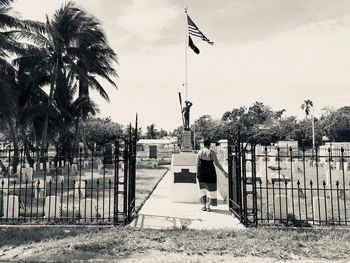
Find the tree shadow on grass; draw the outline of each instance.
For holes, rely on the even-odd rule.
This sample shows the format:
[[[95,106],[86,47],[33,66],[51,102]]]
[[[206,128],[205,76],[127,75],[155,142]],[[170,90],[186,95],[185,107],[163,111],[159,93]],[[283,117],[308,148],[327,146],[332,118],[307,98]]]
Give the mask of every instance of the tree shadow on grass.
[[[76,236],[82,233],[86,234],[92,232],[96,232],[97,228],[84,228],[52,227],[46,227],[6,227],[0,228],[0,247],[7,246],[17,246],[31,243],[36,242],[40,242],[46,240],[57,240],[62,239],[68,237]],[[99,228],[100,231],[103,231],[103,228]]]

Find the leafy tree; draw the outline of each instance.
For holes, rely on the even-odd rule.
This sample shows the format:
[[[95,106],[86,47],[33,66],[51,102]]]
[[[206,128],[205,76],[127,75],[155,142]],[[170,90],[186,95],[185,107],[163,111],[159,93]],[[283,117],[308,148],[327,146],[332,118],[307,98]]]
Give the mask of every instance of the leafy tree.
[[[158,137],[161,138],[168,136],[168,132],[166,130],[162,129],[159,131],[159,133]]]
[[[155,128],[155,124],[153,123],[148,126],[147,127],[146,136],[145,134],[146,139],[155,139],[159,138],[159,133],[157,129]]]
[[[350,107],[348,106],[344,106],[335,111],[331,113],[327,116],[323,118],[324,124],[325,122],[325,127],[324,127],[326,134],[332,141],[349,142],[350,140]]]
[[[170,135],[174,137],[177,137],[178,139],[178,145],[179,147],[182,143],[183,137],[183,126],[179,126],[178,128],[174,129],[174,130]]]
[[[91,150],[95,142],[98,145],[103,145],[116,139],[123,138],[124,135],[123,126],[119,124],[115,123],[109,118],[89,118],[85,121],[84,126],[87,145],[88,145]]]

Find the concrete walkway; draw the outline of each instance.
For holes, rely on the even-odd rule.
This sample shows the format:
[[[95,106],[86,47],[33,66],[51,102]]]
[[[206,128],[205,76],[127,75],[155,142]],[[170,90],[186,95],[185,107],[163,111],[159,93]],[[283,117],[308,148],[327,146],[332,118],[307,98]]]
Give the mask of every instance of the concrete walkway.
[[[223,204],[223,200],[218,197],[219,205],[213,208],[211,212],[201,211],[201,204],[183,203],[176,203],[171,200],[171,190],[172,174],[169,170],[150,197],[139,212],[138,217],[134,219],[130,226],[140,228],[167,229],[179,228],[198,229],[243,229],[244,227],[229,211],[228,204]]]

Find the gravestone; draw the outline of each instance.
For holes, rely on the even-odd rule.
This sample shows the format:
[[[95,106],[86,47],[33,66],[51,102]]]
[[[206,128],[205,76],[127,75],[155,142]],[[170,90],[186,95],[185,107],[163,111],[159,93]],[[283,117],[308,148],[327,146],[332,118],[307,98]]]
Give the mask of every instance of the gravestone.
[[[285,195],[276,195],[274,199],[275,203],[275,219],[286,220],[288,216],[287,209],[287,196]]]
[[[47,184],[48,183],[51,181],[53,184],[53,177],[51,176],[46,176],[45,180]]]
[[[326,219],[326,210],[325,201],[324,197],[314,197],[313,200],[313,216],[315,221],[325,221]]]
[[[339,161],[337,161],[336,164],[336,169],[338,170],[342,170],[341,162]]]
[[[283,187],[282,184],[284,185],[285,182],[287,182],[287,183],[291,181],[289,177],[281,173],[279,174],[275,172],[272,172],[268,173],[268,178],[269,182],[276,184],[280,184],[281,189]],[[276,187],[278,187],[277,185]]]
[[[71,166],[71,171],[73,174],[77,174],[78,172],[78,164],[77,163],[73,163]]]
[[[104,154],[104,164],[109,165],[113,164],[113,145],[112,143],[108,143],[103,147],[105,147]]]
[[[8,196],[4,196],[3,199],[3,204],[2,209],[3,207],[3,212],[4,218],[10,218],[8,219],[14,218],[14,219],[19,217],[19,210],[18,196],[14,195],[10,195]]]
[[[22,182],[26,182],[27,179],[28,183],[30,183],[33,179],[33,168],[29,167],[24,167],[26,168],[23,168],[22,172],[23,176],[22,180],[24,181]]]
[[[86,198],[81,200],[81,216],[84,220],[85,218],[87,219],[94,218],[98,215],[97,214],[96,206],[97,208],[96,201],[95,199],[87,198]]]
[[[74,193],[76,198],[79,198],[80,195],[80,198],[84,198],[86,195],[86,185],[85,181],[81,181],[81,185],[79,182],[80,181],[78,181],[75,187],[75,193]],[[79,190],[79,186],[80,184],[80,188]]]
[[[45,195],[44,187],[45,189],[44,180],[42,179],[38,179],[40,180],[36,180],[33,185],[34,189],[33,188],[35,198],[43,198]]]
[[[52,219],[59,218],[60,216],[59,207],[60,209],[60,197],[51,195],[52,196],[47,196],[45,199],[45,205],[44,210],[45,216],[43,216],[47,219]]]
[[[11,188],[10,183],[8,179],[9,178],[1,178],[0,181],[0,191],[1,189],[4,193],[8,193]]]
[[[149,148],[149,158],[152,159],[157,159],[157,146],[155,145],[150,145]]]

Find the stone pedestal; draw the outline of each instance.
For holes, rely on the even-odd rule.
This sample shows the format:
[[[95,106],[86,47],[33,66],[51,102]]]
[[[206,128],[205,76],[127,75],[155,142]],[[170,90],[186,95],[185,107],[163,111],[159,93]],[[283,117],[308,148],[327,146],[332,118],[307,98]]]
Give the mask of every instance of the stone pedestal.
[[[173,202],[195,203],[199,202],[200,195],[199,188],[196,177],[196,164],[197,154],[190,152],[182,152],[177,154],[173,154],[172,159],[171,170],[172,180],[171,184],[172,198]]]
[[[184,130],[183,133],[183,138],[181,151],[184,152],[191,152],[192,150],[192,140],[191,131],[189,130]]]

